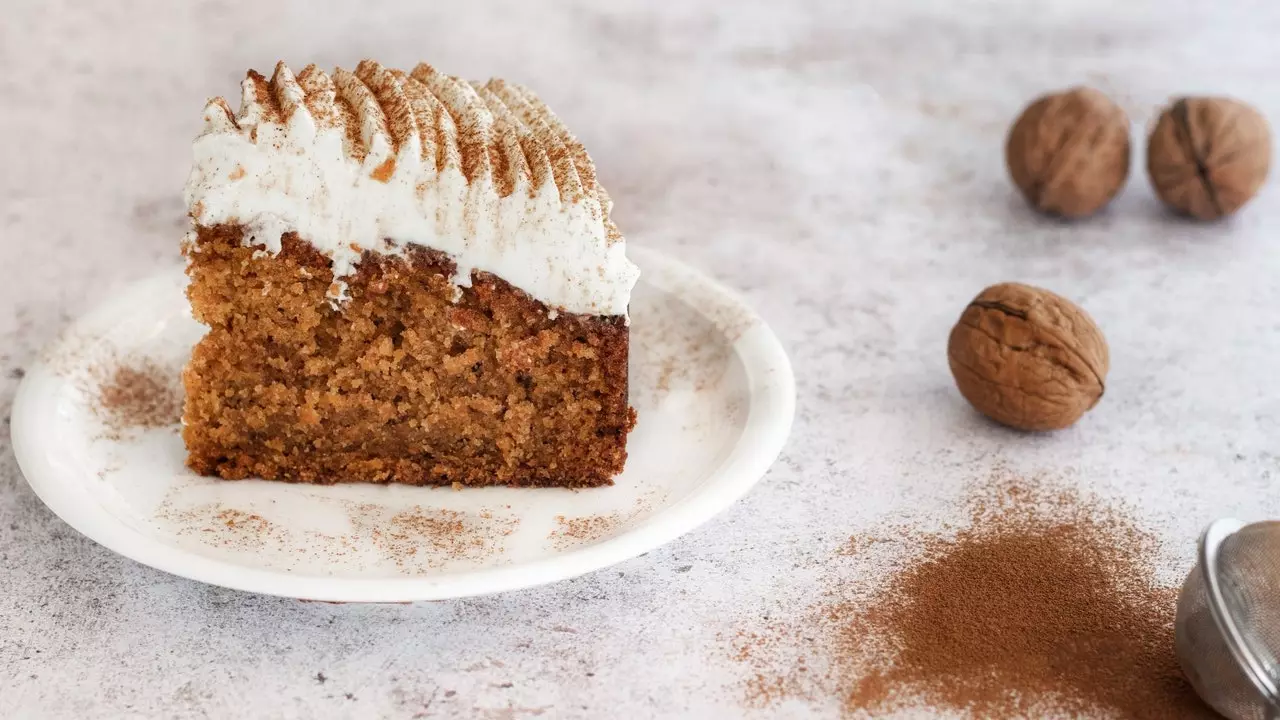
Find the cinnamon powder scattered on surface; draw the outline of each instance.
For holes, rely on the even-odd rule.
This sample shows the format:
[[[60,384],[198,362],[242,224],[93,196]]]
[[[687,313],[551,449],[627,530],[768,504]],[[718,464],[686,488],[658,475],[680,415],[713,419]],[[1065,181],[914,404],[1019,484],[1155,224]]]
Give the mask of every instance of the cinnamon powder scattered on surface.
[[[1017,479],[997,478],[975,489],[969,504],[971,525],[952,534],[899,538],[913,550],[879,586],[861,593],[834,579],[825,599],[798,621],[773,619],[733,637],[734,658],[753,666],[745,688],[751,705],[768,706],[785,700],[836,703],[846,716],[883,716],[906,710],[943,709],[981,718],[1050,717],[1215,718],[1181,676],[1174,651],[1172,626],[1177,590],[1152,581],[1157,543],[1123,514],[1077,492]],[[854,538],[836,557],[853,557],[893,538]]]
[[[163,427],[180,422],[182,410],[182,392],[176,375],[148,358],[139,361],[125,362],[101,368],[98,374],[104,379],[99,383],[96,410],[108,428],[109,436],[116,437],[129,429],[147,429]]]
[[[249,513],[234,509],[224,509],[217,514],[217,518],[225,527],[234,529],[241,528],[251,528],[260,532],[266,530],[269,524],[261,515]]]
[[[628,510],[584,516],[571,517],[563,515],[555,516],[556,524],[548,535],[548,539],[556,549],[563,550],[582,545],[589,544],[612,537],[637,520],[650,514],[656,505],[661,503],[666,496],[664,492],[649,490],[635,499],[634,504]]]
[[[562,549],[603,539],[614,533],[624,522],[623,516],[618,513],[605,514],[579,517],[568,517],[561,515],[556,517],[557,526],[549,536],[556,547]]]
[[[208,504],[181,510],[175,508],[167,498],[157,509],[155,518],[176,524],[180,528],[176,534],[192,536],[208,546],[240,550],[258,550],[280,536],[283,530],[259,514],[217,504]]]
[[[518,515],[485,509],[473,513],[418,506],[394,513],[379,505],[341,501],[351,525],[348,533],[331,534],[291,525],[287,518],[275,523],[259,514],[214,503],[179,508],[168,497],[157,509],[155,517],[171,527],[174,534],[191,538],[207,546],[238,551],[269,551],[279,566],[289,567],[292,557],[303,563],[322,561],[332,563],[355,562],[372,554],[403,574],[420,574],[459,563],[481,562],[504,554],[505,540],[519,528]]]
[[[504,552],[504,540],[517,529],[519,522],[516,517],[496,516],[491,511],[483,511],[477,514],[434,508],[415,508],[395,515],[385,527],[373,530],[375,544],[383,551],[384,555],[402,569],[417,569],[441,567],[452,561],[466,560],[481,561]]]

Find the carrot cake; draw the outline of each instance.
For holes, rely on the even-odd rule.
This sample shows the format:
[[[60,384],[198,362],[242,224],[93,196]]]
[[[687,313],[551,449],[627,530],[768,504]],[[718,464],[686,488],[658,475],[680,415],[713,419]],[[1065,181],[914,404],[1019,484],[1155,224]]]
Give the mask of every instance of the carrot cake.
[[[193,317],[208,327],[185,371],[184,438],[190,467],[201,474],[314,483],[352,482],[580,487],[610,484],[626,460],[626,438],[636,418],[628,403],[628,300],[639,271],[626,257],[624,239],[609,217],[612,205],[585,150],[551,110],[525,87],[495,79],[477,85],[420,65],[407,73],[364,60],[353,71],[277,66],[271,78],[249,71],[238,113],[219,97],[208,102],[185,195],[193,226],[184,243]]]

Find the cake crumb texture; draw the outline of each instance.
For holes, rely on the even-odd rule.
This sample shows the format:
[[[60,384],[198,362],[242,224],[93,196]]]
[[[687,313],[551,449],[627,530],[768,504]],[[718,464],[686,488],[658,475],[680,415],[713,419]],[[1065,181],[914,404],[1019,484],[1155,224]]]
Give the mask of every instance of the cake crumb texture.
[[[636,420],[627,403],[628,328],[624,316],[587,316],[561,312],[551,320],[547,307],[493,275],[473,272],[470,287],[455,288],[451,280],[456,268],[446,255],[420,247],[399,256],[365,252],[357,271],[347,279],[351,299],[336,310],[325,297],[334,279],[329,260],[293,233],[286,234],[276,256],[244,243],[243,226],[198,227],[195,242],[187,247],[190,300],[195,318],[211,328],[195,349],[185,372],[184,437],[192,470],[229,479],[252,477],[324,484],[354,481],[424,485],[596,486],[610,484],[624,466],[626,437]]]

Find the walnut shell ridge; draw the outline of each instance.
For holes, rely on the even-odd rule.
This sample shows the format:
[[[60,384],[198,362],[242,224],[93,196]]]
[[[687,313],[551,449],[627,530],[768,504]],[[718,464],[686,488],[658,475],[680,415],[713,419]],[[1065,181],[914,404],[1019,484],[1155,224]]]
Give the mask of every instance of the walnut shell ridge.
[[[1110,358],[1104,336],[1087,313],[1072,302],[1049,291],[1017,283],[1003,283],[984,289],[965,309],[949,336],[948,362],[960,392],[976,409],[1001,424],[1024,430],[1041,431],[1059,429],[1072,425],[1103,396]]]
[[[1082,87],[1040,97],[1025,109],[1011,129],[1006,141],[1005,152],[1006,165],[1014,183],[1028,202],[1043,213],[1069,218],[1079,218],[1093,214],[1107,204],[1119,191],[1127,180],[1130,163],[1129,121],[1123,110],[1099,91]]]
[[[1156,193],[1165,204],[1179,213],[1203,220],[1213,220],[1235,212],[1255,195],[1267,177],[1271,160],[1271,138],[1267,121],[1258,111],[1246,104],[1231,98],[1180,98],[1162,113],[1148,139],[1147,170]]]

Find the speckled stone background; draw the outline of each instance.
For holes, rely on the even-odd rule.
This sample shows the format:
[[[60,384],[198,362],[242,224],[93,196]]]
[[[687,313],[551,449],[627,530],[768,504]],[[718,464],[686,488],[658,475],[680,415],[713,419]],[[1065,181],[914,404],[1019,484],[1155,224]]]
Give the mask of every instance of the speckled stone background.
[[[402,67],[423,59],[465,77],[504,75],[536,87],[591,148],[630,242],[676,253],[742,291],[777,330],[793,359],[799,387],[796,427],[781,459],[749,497],[706,526],[661,550],[587,577],[518,593],[409,607],[333,606],[242,594],[174,578],[115,556],[72,531],[36,500],[0,438],[0,717],[706,718],[836,716],[837,697],[752,707],[727,638],[754,623],[806,608],[835,564],[847,583],[875,583],[883,567],[835,554],[850,535],[894,521],[934,528],[951,517],[966,482],[996,469],[1053,476],[1133,507],[1135,518],[1165,540],[1166,581],[1186,572],[1198,528],[1217,514],[1280,515],[1280,238],[1277,182],[1229,223],[1196,226],[1165,215],[1138,170],[1121,198],[1103,216],[1071,226],[1029,213],[1005,179],[1001,153],[1004,130],[1023,104],[1044,90],[1085,81],[1114,96],[1130,114],[1138,135],[1171,94],[1235,94],[1280,120],[1280,4],[1178,0],[936,1],[607,3],[170,2],[84,3],[8,0],[0,21],[0,299],[0,408],[7,412],[24,365],[72,319],[127,283],[174,262],[184,221],[180,193],[205,96],[234,93],[245,67],[268,68],[277,60],[351,65],[365,55]],[[953,389],[944,354],[945,336],[966,301],[985,285],[1010,278],[1045,285],[1084,304],[1111,339],[1112,367],[1106,399],[1074,429],[1042,437],[1017,435],[977,418]]]

